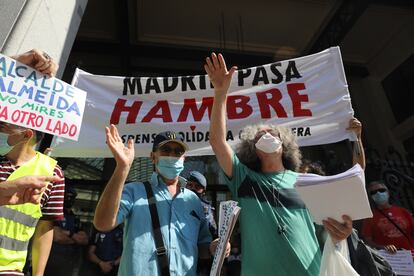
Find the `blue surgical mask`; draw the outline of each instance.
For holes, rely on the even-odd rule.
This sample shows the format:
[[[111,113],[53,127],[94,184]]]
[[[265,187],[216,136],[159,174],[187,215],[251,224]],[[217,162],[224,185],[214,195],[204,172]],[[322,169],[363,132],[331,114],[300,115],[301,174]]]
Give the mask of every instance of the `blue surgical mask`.
[[[7,141],[9,136],[8,134],[4,133],[0,133],[0,155],[2,156],[8,153],[13,147],[14,146],[10,146]]]
[[[372,194],[372,198],[376,204],[381,205],[388,203],[389,197],[389,196],[388,192],[384,191],[386,192],[378,192],[373,195]]]
[[[184,158],[180,157],[164,156],[160,156],[156,165],[158,171],[161,175],[167,179],[174,179],[183,171],[184,167]]]

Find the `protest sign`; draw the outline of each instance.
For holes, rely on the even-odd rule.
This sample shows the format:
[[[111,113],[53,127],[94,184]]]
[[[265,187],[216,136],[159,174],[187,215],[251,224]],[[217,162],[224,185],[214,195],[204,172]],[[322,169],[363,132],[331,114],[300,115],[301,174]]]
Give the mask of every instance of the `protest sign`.
[[[9,123],[51,134],[61,137],[73,140],[77,140],[80,132],[86,97],[86,93],[78,88],[72,86],[56,78],[50,78],[30,67],[14,60],[6,56],[0,54],[0,120]]]
[[[188,155],[213,155],[209,142],[209,125],[214,93],[207,75],[172,77],[122,77],[93,75],[78,69],[71,84],[88,92],[87,105],[85,111],[85,127],[77,143],[55,139],[52,145],[55,149],[52,155],[66,157],[112,157],[105,143],[104,127],[115,123],[124,142],[131,138],[134,142],[136,156],[149,156],[152,146],[153,139],[157,133],[167,130],[173,130],[179,134],[189,146]],[[354,134],[346,130],[353,112],[340,54],[339,47],[333,47],[317,54],[236,71],[231,83],[227,100],[227,140],[232,146],[238,143],[240,130],[247,125],[261,123],[286,125],[297,136],[299,145],[304,146],[331,143],[346,139],[355,139]]]
[[[230,239],[233,230],[238,218],[241,208],[237,206],[239,204],[235,201],[229,200],[231,201],[226,201],[220,202],[219,218],[219,222],[218,229],[219,239],[212,265],[210,272],[210,276],[219,276],[221,273],[221,269],[224,263],[226,246]]]
[[[386,259],[391,266],[394,272],[398,275],[414,275],[414,264],[412,254],[413,253],[409,250],[399,250],[395,253],[389,253],[388,251],[384,250],[379,250],[380,255]]]

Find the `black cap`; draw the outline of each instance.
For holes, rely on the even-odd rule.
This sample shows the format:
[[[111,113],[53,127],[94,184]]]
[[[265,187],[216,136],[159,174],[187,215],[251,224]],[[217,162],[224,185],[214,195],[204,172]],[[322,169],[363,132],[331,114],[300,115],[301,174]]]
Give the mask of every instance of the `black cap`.
[[[154,139],[152,151],[154,152],[155,151],[160,147],[169,142],[174,142],[180,144],[184,149],[186,151],[188,150],[188,146],[184,143],[180,136],[178,136],[175,132],[171,131],[166,131],[158,134],[157,135]]]
[[[187,180],[188,181],[190,181],[195,182],[204,187],[205,190],[207,186],[207,181],[203,174],[197,171],[191,171]]]

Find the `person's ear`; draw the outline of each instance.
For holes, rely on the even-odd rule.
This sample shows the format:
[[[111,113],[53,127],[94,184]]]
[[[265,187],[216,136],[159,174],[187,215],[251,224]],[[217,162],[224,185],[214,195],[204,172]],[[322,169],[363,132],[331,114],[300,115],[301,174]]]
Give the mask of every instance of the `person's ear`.
[[[156,164],[156,163],[155,160],[156,162],[155,158],[156,160],[155,156],[155,152],[151,152],[150,155],[150,157],[152,164]]]
[[[35,144],[36,140],[34,139],[35,140],[32,139],[35,138],[35,134],[35,132],[31,129],[26,129],[24,132],[24,138],[28,140],[26,141],[28,141],[32,140],[33,140],[33,141]]]
[[[30,140],[34,135],[34,131],[30,129],[26,129],[25,131],[24,129],[24,138],[28,138]]]

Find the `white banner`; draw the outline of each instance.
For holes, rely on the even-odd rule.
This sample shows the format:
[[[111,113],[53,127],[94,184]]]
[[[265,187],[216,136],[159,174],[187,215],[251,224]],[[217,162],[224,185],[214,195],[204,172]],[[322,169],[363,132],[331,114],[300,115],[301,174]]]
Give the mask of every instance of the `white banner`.
[[[72,85],[88,92],[84,126],[77,143],[55,138],[52,144],[54,156],[69,157],[112,157],[105,143],[104,127],[112,123],[116,125],[123,140],[134,138],[136,156],[149,156],[151,150],[153,137],[161,131],[172,130],[180,134],[190,149],[187,155],[213,155],[208,139],[209,121],[214,94],[207,75],[172,77],[124,77],[93,75],[78,69],[75,74]],[[271,124],[281,124],[291,128],[301,146],[331,143],[346,139],[354,139],[353,134],[346,130],[353,113],[339,48],[334,47],[316,54],[237,71],[233,77],[227,101],[227,140],[232,146],[238,142],[240,130],[247,125],[261,122]]]
[[[0,120],[27,128],[33,129],[48,133],[73,140],[77,140],[80,132],[85,105],[86,97],[86,92],[70,85],[56,78],[50,78],[44,75],[32,68],[6,56],[0,54]]]

